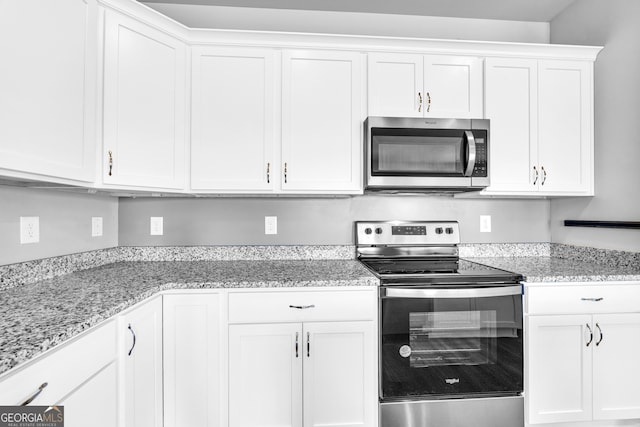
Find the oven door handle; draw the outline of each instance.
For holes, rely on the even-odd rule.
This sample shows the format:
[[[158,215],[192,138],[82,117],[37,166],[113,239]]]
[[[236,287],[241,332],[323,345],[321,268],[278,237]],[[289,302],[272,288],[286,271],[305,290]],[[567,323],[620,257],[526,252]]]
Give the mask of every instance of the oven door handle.
[[[467,140],[467,157],[468,161],[464,176],[471,177],[473,172],[476,161],[476,144],[474,136],[472,131],[465,131],[465,135]]]
[[[522,295],[522,285],[514,285],[512,286],[488,287],[468,287],[451,289],[451,288],[444,289],[440,288],[414,288],[392,287],[386,287],[381,289],[381,297],[386,298],[431,298],[435,299],[442,298],[483,298],[505,296],[518,295]]]

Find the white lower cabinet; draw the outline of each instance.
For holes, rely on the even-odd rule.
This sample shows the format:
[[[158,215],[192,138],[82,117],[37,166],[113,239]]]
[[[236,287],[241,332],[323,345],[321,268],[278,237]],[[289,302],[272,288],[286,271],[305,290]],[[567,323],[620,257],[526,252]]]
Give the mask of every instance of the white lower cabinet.
[[[355,306],[353,311],[341,306],[340,297],[350,292],[338,291],[331,299],[332,291],[317,292],[258,292],[231,294],[229,313],[231,321],[239,323],[229,325],[229,427],[277,426],[305,427],[318,426],[352,426],[377,427],[377,350],[375,335],[375,289],[366,291],[352,291],[362,297],[358,304],[369,307],[368,313]],[[256,323],[256,310],[245,310],[245,307],[255,307],[263,295],[269,297],[264,300],[264,323]],[[321,295],[314,303],[313,294]]]
[[[121,390],[120,395],[121,409],[121,422],[123,426],[148,427],[162,427],[163,423],[162,414],[163,401],[162,378],[162,297],[158,296],[128,311],[119,317],[119,347]]]
[[[220,355],[221,295],[208,293],[167,294],[163,295],[164,381],[164,427],[216,427],[224,424],[225,411],[221,402],[222,395],[221,384],[222,372]]]
[[[612,425],[602,423],[607,421],[640,419],[640,395],[637,391],[637,385],[640,381],[640,366],[637,362],[640,351],[640,302],[636,313],[616,313],[616,302],[607,296],[615,294],[617,298],[637,302],[637,290],[632,286],[620,285],[592,286],[558,286],[556,298],[545,307],[540,298],[550,296],[549,283],[546,289],[528,287],[526,291],[529,309],[526,319],[526,358],[525,379],[527,418],[528,424],[576,423],[586,426]],[[561,305],[566,314],[558,314]]]

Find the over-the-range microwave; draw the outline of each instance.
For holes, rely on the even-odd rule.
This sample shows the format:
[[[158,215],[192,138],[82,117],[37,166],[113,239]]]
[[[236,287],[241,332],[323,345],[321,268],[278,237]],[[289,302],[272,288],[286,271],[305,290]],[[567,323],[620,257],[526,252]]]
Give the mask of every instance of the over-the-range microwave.
[[[481,190],[489,185],[489,119],[456,119],[368,117],[364,123],[365,143],[365,190],[401,193],[429,192],[450,193]]]

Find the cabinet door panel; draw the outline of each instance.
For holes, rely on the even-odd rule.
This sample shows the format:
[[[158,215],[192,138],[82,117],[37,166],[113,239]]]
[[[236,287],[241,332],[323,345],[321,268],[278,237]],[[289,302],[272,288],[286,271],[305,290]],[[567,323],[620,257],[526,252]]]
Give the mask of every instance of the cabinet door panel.
[[[0,56],[2,60],[0,71],[0,167],[9,170],[9,176],[15,171],[83,181],[93,181],[95,177],[95,112],[97,9],[94,1],[64,0],[52,2],[48,0],[22,0],[18,1],[3,1],[0,14]]]
[[[374,322],[342,322],[320,323],[304,323],[305,344],[308,348],[304,355],[304,427],[354,426],[367,427],[377,426],[375,414],[377,410],[376,366],[374,330]]]
[[[533,168],[537,163],[537,61],[526,59],[510,59],[488,58],[485,62],[485,117],[490,120],[490,175],[491,183],[486,192],[516,191],[520,193],[535,192],[540,179],[536,180]]]
[[[184,185],[185,111],[186,61],[186,46],[179,41],[159,31],[119,14],[107,12],[105,18],[104,126],[103,178],[106,184],[179,189]],[[109,151],[112,151],[113,167],[109,167]]]
[[[529,316],[527,320],[527,344],[526,379],[528,418],[530,424],[592,420],[592,348],[594,341],[587,347],[591,335],[589,331],[591,320],[591,315],[566,315],[562,316]]]
[[[164,422],[166,427],[180,427],[184,426],[213,427],[220,425],[221,412],[220,373],[220,315],[219,311],[220,297],[216,294],[202,294],[180,295],[170,294],[163,296],[163,310],[164,378]]]
[[[421,96],[424,103],[423,82],[423,55],[383,54],[370,53],[368,57],[368,88],[369,116],[398,117],[423,117],[423,106],[420,102]]]
[[[540,191],[558,193],[567,192],[588,194],[592,192],[592,146],[591,142],[592,92],[591,63],[564,61],[539,61],[539,163],[542,175],[540,185]]]
[[[302,362],[304,353],[301,324],[253,324],[251,325],[230,325],[229,330],[229,426],[234,427],[302,427]]]
[[[275,111],[274,96],[275,79],[273,51],[248,49],[199,48],[193,48],[191,174],[191,188],[195,190],[214,190],[271,191],[278,168],[273,163],[273,154]]]
[[[361,155],[362,147],[361,134],[362,130],[361,103],[361,57],[359,53],[341,52],[287,51],[283,53],[282,144],[282,189],[286,191],[307,192],[361,192]]]
[[[640,418],[640,394],[637,387],[640,382],[640,365],[637,358],[640,353],[640,313],[631,314],[615,314],[594,316],[593,323],[595,328],[594,339],[597,344],[593,349],[594,365],[593,391],[594,407],[593,417],[597,420],[604,420]]]
[[[467,57],[426,55],[424,59],[424,105],[423,109],[425,117],[476,118],[482,118],[483,85],[482,68],[482,59],[473,57]]]

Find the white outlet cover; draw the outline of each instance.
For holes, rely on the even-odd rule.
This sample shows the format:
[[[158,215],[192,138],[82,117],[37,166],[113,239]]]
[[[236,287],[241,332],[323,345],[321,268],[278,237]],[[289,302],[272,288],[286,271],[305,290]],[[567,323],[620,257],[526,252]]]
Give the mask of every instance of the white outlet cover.
[[[489,215],[480,215],[480,232],[491,232],[491,216]]]
[[[273,235],[277,234],[277,216],[265,216],[265,234],[268,235]]]
[[[20,244],[39,243],[39,217],[35,216],[36,217],[20,217]]]
[[[92,237],[99,237],[103,235],[103,217],[92,217]]]
[[[163,217],[150,217],[150,235],[163,235]]]

